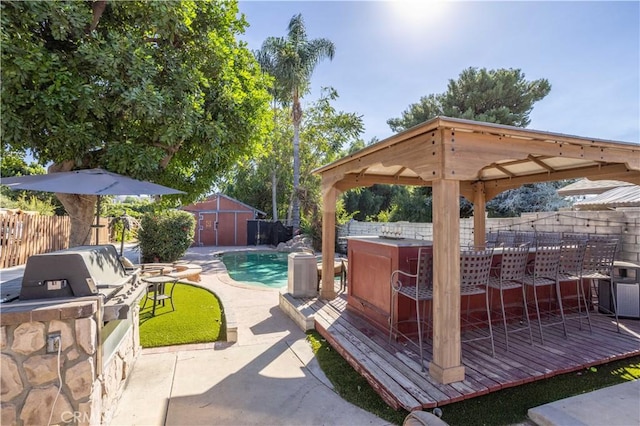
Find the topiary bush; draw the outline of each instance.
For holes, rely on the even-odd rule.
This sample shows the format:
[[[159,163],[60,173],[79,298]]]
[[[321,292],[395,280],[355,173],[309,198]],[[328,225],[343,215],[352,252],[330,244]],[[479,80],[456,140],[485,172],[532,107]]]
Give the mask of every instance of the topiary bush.
[[[160,262],[173,262],[181,258],[193,242],[195,230],[195,220],[192,214],[184,211],[174,211],[170,211],[151,213],[146,213],[142,216],[141,223],[141,229],[138,230],[138,238],[142,256],[143,263]]]

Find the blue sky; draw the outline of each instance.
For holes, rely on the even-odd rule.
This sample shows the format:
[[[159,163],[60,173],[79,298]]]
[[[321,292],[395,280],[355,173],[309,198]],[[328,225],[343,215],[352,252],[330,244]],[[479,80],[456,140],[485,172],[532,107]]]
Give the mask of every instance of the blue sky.
[[[336,108],[362,115],[366,127],[363,139],[368,142],[372,137],[383,139],[393,134],[386,123],[387,119],[399,116],[411,104],[428,94],[445,92],[449,79],[456,79],[462,70],[470,66],[482,68],[520,68],[528,79],[548,78],[552,86],[550,94],[534,106],[529,128],[589,137],[640,143],[640,2],[432,2],[424,0],[419,2],[403,1],[240,1],[239,7],[250,25],[241,39],[252,49],[258,49],[267,36],[286,36],[288,22],[294,14],[302,13],[309,38],[329,38],[336,46],[336,55],[332,61],[325,60],[318,65],[312,79],[312,93],[305,98],[307,102],[316,99],[322,86],[333,86],[340,95]]]

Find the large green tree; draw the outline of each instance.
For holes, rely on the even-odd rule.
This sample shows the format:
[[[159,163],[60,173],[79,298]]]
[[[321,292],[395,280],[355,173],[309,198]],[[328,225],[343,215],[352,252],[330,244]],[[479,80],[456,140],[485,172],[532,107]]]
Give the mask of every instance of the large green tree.
[[[403,112],[400,118],[392,118],[387,121],[392,130],[400,132],[439,115],[522,127],[526,127],[530,122],[529,116],[533,108],[534,103],[542,99],[550,92],[551,86],[547,79],[541,79],[529,81],[525,79],[525,75],[520,69],[504,69],[490,70],[470,67],[462,71],[457,80],[449,80],[447,91],[441,94],[433,94],[422,97],[418,103],[411,104],[408,109]]]
[[[136,178],[149,180],[189,192],[182,200],[189,201],[208,191],[218,175],[230,167],[238,157],[257,150],[268,126],[269,108],[268,84],[252,54],[236,37],[247,25],[243,17],[238,17],[237,1],[104,1],[80,2],[54,1],[40,2],[4,1],[0,4],[2,29],[2,151],[30,151],[41,164],[51,163],[50,172],[99,167]],[[72,220],[72,245],[87,243],[96,198],[59,194]]]
[[[269,70],[276,79],[275,93],[277,97],[282,98],[282,94],[286,93],[292,106],[291,113],[293,125],[293,176],[292,225],[296,231],[300,226],[300,126],[303,114],[301,103],[301,99],[309,90],[310,79],[318,62],[325,58],[333,59],[335,51],[335,46],[330,40],[323,38],[308,40],[302,14],[292,16],[288,26],[288,33],[286,37],[270,37],[265,40],[261,48],[261,62],[269,64]]]

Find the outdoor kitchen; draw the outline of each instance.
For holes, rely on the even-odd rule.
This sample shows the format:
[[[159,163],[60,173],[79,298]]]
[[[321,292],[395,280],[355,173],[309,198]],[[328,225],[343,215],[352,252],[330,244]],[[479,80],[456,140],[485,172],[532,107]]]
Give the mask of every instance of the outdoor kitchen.
[[[146,265],[145,269],[140,268],[128,269],[124,267],[114,245],[78,246],[71,249],[31,256],[28,260],[22,277],[3,284],[0,323],[1,372],[2,384],[2,424],[109,424],[134,363],[141,350],[139,340],[139,303],[147,287],[141,276],[161,274],[176,280],[197,275],[201,269],[191,265]]]

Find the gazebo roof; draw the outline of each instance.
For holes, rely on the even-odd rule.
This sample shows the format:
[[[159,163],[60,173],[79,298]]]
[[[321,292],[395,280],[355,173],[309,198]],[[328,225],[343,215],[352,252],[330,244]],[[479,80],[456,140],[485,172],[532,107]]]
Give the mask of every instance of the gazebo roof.
[[[640,207],[640,186],[634,185],[629,185],[611,189],[595,196],[575,203],[574,207],[581,210],[592,209],[604,209],[626,207]]]
[[[613,180],[608,180],[592,181],[586,178],[585,178],[561,188],[557,191],[559,195],[566,196],[601,194],[610,190],[626,186],[632,185],[631,183]]]
[[[640,184],[640,144],[575,136],[447,117],[436,117],[334,162],[313,171],[336,184],[336,188],[342,190],[379,183],[431,186],[433,180],[443,178],[469,182],[484,181],[489,199],[505,190],[515,188],[527,183],[549,181],[588,176],[593,180],[604,179],[613,179]],[[462,194],[466,196],[465,187],[461,186]]]

